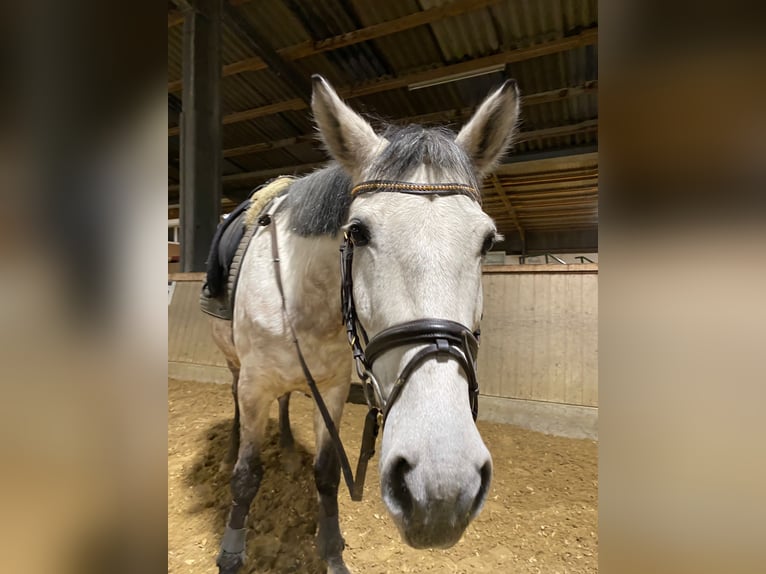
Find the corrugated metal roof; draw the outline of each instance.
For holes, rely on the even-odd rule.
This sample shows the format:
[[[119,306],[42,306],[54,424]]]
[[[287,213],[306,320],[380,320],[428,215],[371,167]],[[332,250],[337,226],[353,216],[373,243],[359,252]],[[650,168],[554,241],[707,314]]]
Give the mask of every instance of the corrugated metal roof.
[[[262,0],[248,2],[235,8],[268,43],[267,49],[280,50],[285,64],[307,79],[311,74],[320,73],[340,89],[404,76],[561,39],[597,25],[597,0],[501,0],[483,3],[454,16],[297,59],[286,56],[285,49],[350,33],[374,25],[390,23],[417,13],[454,4],[449,0]],[[597,46],[588,45],[508,64],[503,71],[412,91],[400,87],[355,98],[348,103],[358,111],[393,121],[442,112],[453,127],[458,127],[467,119],[456,112],[476,107],[489,91],[508,77],[516,78],[524,96],[582,85],[598,80]],[[513,156],[597,146],[597,94],[593,91],[540,104],[524,106],[521,128],[535,137],[523,136],[513,151]],[[269,69],[246,71],[222,78],[222,112],[224,116],[309,96],[297,93],[278,75]],[[315,133],[308,108],[267,115],[224,125],[223,144],[225,149],[284,140]],[[294,144],[229,158],[225,169],[255,172],[283,167],[288,169],[321,161],[323,154],[319,145],[302,140]],[[233,28],[225,24],[222,28],[222,54],[224,66],[253,57],[249,42],[239,38]],[[177,26],[168,30],[168,82],[181,80],[183,27]],[[581,126],[581,131],[541,132],[562,126]],[[168,149],[172,159],[177,160],[177,143]],[[571,218],[564,217],[561,224],[574,225]],[[503,177],[501,183],[511,185],[510,179]],[[535,218],[528,218],[529,225],[535,226]],[[594,224],[584,218],[582,224]]]

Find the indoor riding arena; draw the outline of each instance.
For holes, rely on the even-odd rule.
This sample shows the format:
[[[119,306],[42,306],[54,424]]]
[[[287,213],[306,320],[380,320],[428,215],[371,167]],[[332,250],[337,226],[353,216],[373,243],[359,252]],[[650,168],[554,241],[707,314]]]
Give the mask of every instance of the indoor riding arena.
[[[483,508],[457,544],[447,549],[416,549],[405,544],[382,498],[379,465],[381,436],[367,472],[363,501],[353,502],[342,478],[337,496],[344,562],[351,573],[592,573],[598,570],[598,143],[597,2],[591,0],[170,0],[168,15],[169,190],[168,194],[168,573],[213,573],[232,504],[232,465],[226,463],[234,415],[230,370],[212,335],[210,317],[200,309],[200,295],[208,276],[209,249],[218,225],[258,188],[282,175],[299,176],[315,171],[330,160],[331,146],[323,145],[312,115],[312,75],[321,74],[347,105],[383,134],[385,121],[395,125],[445,126],[458,133],[480,109],[482,102],[508,79],[515,79],[522,98],[510,151],[479,180],[480,208],[492,218],[500,236],[475,269],[483,289],[483,312],[476,370],[479,387],[477,428],[492,458],[492,478]],[[315,541],[321,513],[314,473],[314,402],[307,382],[305,391],[290,394],[289,415],[295,447],[280,446],[279,409],[274,401],[260,457],[264,474],[246,520],[247,544],[243,573],[322,573],[328,570]],[[355,471],[368,407],[356,372],[338,431]],[[284,353],[295,351],[287,338]],[[339,263],[327,272],[340,275]]]

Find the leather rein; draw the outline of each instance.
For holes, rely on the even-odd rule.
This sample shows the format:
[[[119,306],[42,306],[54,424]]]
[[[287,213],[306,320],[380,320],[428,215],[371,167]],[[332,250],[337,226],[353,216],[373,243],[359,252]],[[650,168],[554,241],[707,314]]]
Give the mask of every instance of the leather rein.
[[[447,319],[420,319],[399,324],[383,330],[370,340],[356,313],[353,292],[352,273],[354,242],[348,233],[344,233],[344,241],[340,249],[341,287],[341,305],[342,315],[358,376],[362,384],[365,399],[369,409],[366,417],[355,478],[338,432],[304,357],[294,328],[289,318],[281,275],[276,226],[272,222],[272,216],[265,215],[258,219],[260,226],[270,226],[272,251],[276,279],[282,301],[282,308],[300,364],[314,400],[319,410],[339,458],[345,482],[354,501],[362,500],[368,462],[374,454],[377,436],[406,383],[415,370],[427,360],[434,357],[456,360],[467,377],[469,401],[473,419],[477,417],[479,391],[476,364],[479,342],[479,331],[474,332],[462,324]],[[481,204],[481,195],[475,187],[456,183],[432,184],[376,180],[357,184],[351,191],[352,196],[385,191],[418,195],[465,195]],[[409,360],[397,377],[388,397],[384,397],[382,389],[373,372],[373,366],[376,360],[393,348],[415,345],[422,346]]]

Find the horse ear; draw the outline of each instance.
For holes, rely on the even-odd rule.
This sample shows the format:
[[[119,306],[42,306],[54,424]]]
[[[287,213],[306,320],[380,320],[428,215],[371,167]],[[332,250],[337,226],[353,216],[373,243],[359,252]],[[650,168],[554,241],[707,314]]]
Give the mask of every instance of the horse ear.
[[[385,139],[377,135],[369,124],[342,101],[328,82],[321,75],[313,75],[312,111],[322,138],[330,154],[352,174],[357,174],[378,153],[386,143]]]
[[[456,138],[456,142],[462,147],[472,160],[481,177],[487,175],[501,158],[509,145],[515,133],[519,115],[520,101],[519,91],[515,80],[507,80],[500,88],[486,98],[466,125],[461,129]]]

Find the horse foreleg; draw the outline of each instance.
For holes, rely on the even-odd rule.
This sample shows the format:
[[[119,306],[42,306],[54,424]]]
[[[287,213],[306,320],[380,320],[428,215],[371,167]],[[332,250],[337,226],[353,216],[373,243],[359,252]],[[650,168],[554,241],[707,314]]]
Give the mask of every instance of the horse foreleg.
[[[243,397],[243,390],[247,385],[245,380],[241,380],[239,388],[240,422],[240,441],[237,461],[232,474],[231,483],[232,504],[217,561],[220,574],[236,574],[245,561],[246,521],[251,504],[257,493],[262,480],[263,468],[260,457],[260,451],[266,431],[268,419],[269,401],[267,397]]]
[[[232,386],[231,390],[234,404],[234,417],[231,431],[229,448],[221,466],[225,470],[230,469],[232,465],[237,461],[240,441],[240,416],[238,398],[239,367],[235,366],[232,362],[227,360],[227,364],[232,374]]]
[[[326,429],[325,424],[317,408],[315,408],[316,457],[314,467],[315,480],[318,493],[319,507],[317,546],[320,556],[328,564],[328,574],[348,574],[349,572],[343,560],[342,554],[345,544],[339,527],[338,506],[338,490],[340,478],[340,464],[338,455]],[[347,384],[338,386],[322,394],[337,429],[340,421],[349,388]]]

